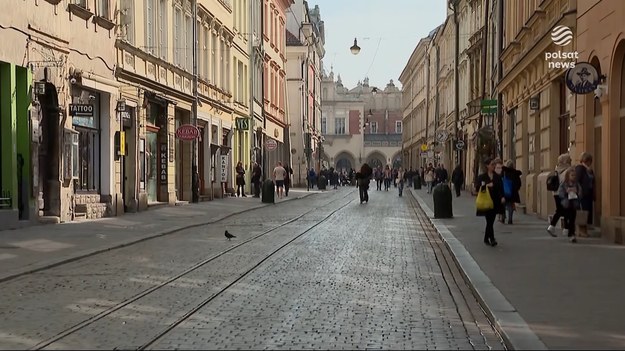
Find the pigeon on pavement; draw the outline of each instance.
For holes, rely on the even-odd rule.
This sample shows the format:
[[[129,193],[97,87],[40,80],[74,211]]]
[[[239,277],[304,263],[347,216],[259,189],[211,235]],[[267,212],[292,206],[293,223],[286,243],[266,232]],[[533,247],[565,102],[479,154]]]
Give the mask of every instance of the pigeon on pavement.
[[[229,240],[231,240],[231,238],[235,238],[237,237],[231,234],[226,230],[225,233],[225,237]]]

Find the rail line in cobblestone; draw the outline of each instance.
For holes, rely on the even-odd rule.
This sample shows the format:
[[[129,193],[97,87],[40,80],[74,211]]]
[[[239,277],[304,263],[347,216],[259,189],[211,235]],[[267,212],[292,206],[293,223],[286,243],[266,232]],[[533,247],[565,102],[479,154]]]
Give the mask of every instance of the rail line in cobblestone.
[[[265,208],[261,206],[244,210],[240,212],[231,213],[222,217],[205,222],[192,224],[177,228],[138,239],[133,241],[120,244],[115,246],[97,250],[49,264],[43,267],[36,268],[14,274],[0,278],[0,284],[28,275],[44,271],[55,268],[91,257],[109,252],[143,243],[147,241],[175,234],[190,229],[219,223],[241,214]],[[276,206],[280,206],[283,204],[287,204],[291,201],[284,201],[273,204]],[[314,196],[318,194],[312,194],[306,197]]]
[[[470,319],[478,330],[489,350],[493,350],[493,344],[498,344],[496,349],[507,349],[502,337],[499,335],[479,303],[468,286],[457,265],[448,249],[442,241],[434,227],[427,216],[414,197],[410,193],[409,201],[413,208],[417,218],[423,229],[430,245],[434,251],[437,262],[443,273],[443,279],[453,300],[457,313],[461,316],[463,320]],[[464,300],[464,305],[468,306],[468,314],[459,307],[459,299]],[[454,284],[459,289],[452,289],[450,284]],[[467,335],[471,335],[468,331],[466,325],[464,325]],[[468,341],[476,348],[473,340]],[[479,310],[475,311],[475,308],[476,302]],[[475,300],[469,304],[469,299]],[[485,330],[491,331],[486,335]]]
[[[231,252],[245,245],[296,221],[313,212],[345,198],[354,196],[353,191],[349,191],[345,196],[327,202],[289,220],[262,232],[206,259],[201,261],[180,273],[157,285],[143,291],[63,331],[52,337],[40,342],[30,349],[35,350],[42,349],[55,343],[78,331],[139,300],[167,286],[206,265],[222,256]],[[205,299],[197,306],[179,318],[177,320],[140,347],[138,349],[145,349],[160,339],[199,310],[250,273],[264,262],[294,241],[307,233],[327,220],[333,215],[354,201],[352,198],[351,200],[332,211],[328,215],[271,252],[264,258],[222,289]]]
[[[173,323],[160,332],[153,338],[137,349],[139,350],[144,350],[148,348],[170,332],[172,330],[196,313],[201,309],[249,274],[266,261],[277,253],[296,240],[309,232],[326,221],[335,214],[354,201],[356,199],[352,199],[345,204],[334,210],[319,221],[277,248],[251,268],[247,270],[236,279],[230,283],[225,287],[202,301],[202,302],[179,318]],[[347,196],[353,196],[352,192],[350,191]],[[297,217],[296,219],[289,221],[292,222],[302,217]]]

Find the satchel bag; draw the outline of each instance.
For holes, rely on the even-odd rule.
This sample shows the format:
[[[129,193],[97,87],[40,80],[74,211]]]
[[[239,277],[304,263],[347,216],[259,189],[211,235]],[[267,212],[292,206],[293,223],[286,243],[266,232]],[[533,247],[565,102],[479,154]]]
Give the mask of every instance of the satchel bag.
[[[494,209],[494,204],[489,191],[488,187],[482,186],[479,191],[477,195],[476,202],[476,209],[478,213],[483,213]]]
[[[576,213],[575,225],[578,226],[587,226],[588,224],[588,218],[589,212],[585,210],[577,210]]]

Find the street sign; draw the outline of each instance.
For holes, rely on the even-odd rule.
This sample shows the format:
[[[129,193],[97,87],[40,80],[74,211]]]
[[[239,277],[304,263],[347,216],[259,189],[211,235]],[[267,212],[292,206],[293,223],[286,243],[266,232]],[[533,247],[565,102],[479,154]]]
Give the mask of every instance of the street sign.
[[[456,143],[456,149],[459,150],[463,150],[465,148],[465,144],[464,140],[458,140]]]
[[[428,148],[427,144],[422,144],[421,147],[421,151],[425,152],[426,150],[427,152]]]
[[[277,141],[273,139],[269,138],[268,138],[265,143],[265,147],[267,151],[273,151],[277,149],[278,145]]]
[[[489,99],[485,99],[487,100],[481,100],[480,103],[481,109],[481,113],[486,114],[496,114],[497,112],[497,100]]]
[[[443,130],[436,132],[436,137],[437,141],[441,142],[441,143],[446,141],[447,140],[449,135],[447,131]]]

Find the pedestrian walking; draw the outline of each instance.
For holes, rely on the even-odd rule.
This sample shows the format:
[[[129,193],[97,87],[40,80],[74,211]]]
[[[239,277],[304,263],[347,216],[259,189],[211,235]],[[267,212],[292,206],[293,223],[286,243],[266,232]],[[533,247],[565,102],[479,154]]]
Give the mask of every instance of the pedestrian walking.
[[[402,195],[404,187],[406,173],[403,169],[402,167],[399,167],[397,174],[397,188],[398,186],[399,197],[402,197]]]
[[[286,176],[287,178],[287,173],[285,169],[282,165],[282,162],[279,161],[273,171],[273,178],[276,186],[278,197],[278,198],[282,198],[283,197],[284,185]]]
[[[284,167],[286,174],[285,172],[284,184],[285,196],[288,197],[290,186],[291,188],[291,182],[293,171],[293,169],[289,166],[291,165],[286,164]]]
[[[390,187],[392,178],[392,172],[389,166],[390,165],[386,165],[384,172],[384,183],[385,191],[388,191]]]
[[[258,162],[254,162],[252,173],[251,181],[254,188],[254,193],[253,197],[258,198],[260,197],[261,188],[261,184],[260,180],[262,175],[262,170]]]
[[[236,179],[235,179],[237,187],[237,196],[240,197],[238,196],[246,197],[244,188],[245,184],[245,170],[242,164],[243,163],[239,161],[237,164],[235,171],[236,171]]]
[[[575,223],[576,219],[577,211],[580,207],[580,203],[582,198],[582,187],[577,180],[576,172],[574,168],[568,168],[565,173],[564,180],[560,185],[558,192],[558,195],[566,218],[569,226],[568,236],[570,240],[570,242],[575,243],[577,242],[575,231],[576,227]]]
[[[359,190],[360,203],[368,203],[369,198],[368,193],[369,186],[371,178],[373,171],[370,166],[365,162],[361,167],[360,171],[355,173],[356,183],[357,181],[357,186]]]
[[[502,210],[505,200],[503,193],[503,186],[501,178],[495,171],[496,166],[501,164],[501,161],[497,159],[493,160],[488,159],[484,164],[486,168],[486,171],[478,176],[476,182],[475,189],[478,193],[483,192],[489,195],[492,202],[492,208],[484,209],[477,208],[477,216],[484,216],[486,220],[486,225],[484,239],[484,243],[493,247],[498,244],[494,235],[494,224],[496,217]]]
[[[425,172],[425,177],[424,177],[427,187],[427,193],[430,194],[432,193],[433,184],[435,179],[435,173],[432,164],[430,164]]]
[[[451,179],[455,190],[456,195],[458,198],[461,194],[461,190],[462,186],[464,183],[464,174],[462,168],[460,164],[458,164],[455,168],[452,173]]]
[[[588,236],[588,227],[593,224],[593,203],[595,200],[595,176],[592,167],[593,159],[590,153],[583,152],[580,157],[580,164],[574,167],[575,169],[577,180],[582,189],[582,194],[580,202],[580,210],[584,212],[586,216],[586,221],[579,226],[579,236]]]
[[[521,179],[522,173],[521,171],[515,169],[514,163],[512,160],[508,160],[503,168],[503,176],[502,180],[504,192],[504,196],[506,200],[505,205],[504,221],[507,213],[507,223],[511,225],[513,222],[513,214],[516,209],[516,203],[520,203],[520,191],[522,183]]]
[[[384,178],[384,173],[381,167],[382,166],[377,166],[374,172],[374,176],[376,183],[376,189],[377,191],[381,191]]]
[[[551,236],[556,237],[555,228],[560,218],[564,218],[563,229],[562,235],[568,236],[570,226],[565,215],[565,211],[561,203],[558,193],[560,184],[564,181],[566,171],[571,168],[571,157],[567,152],[559,156],[554,172],[547,178],[547,190],[551,191],[555,202],[556,210],[554,214],[552,215],[547,231]]]

